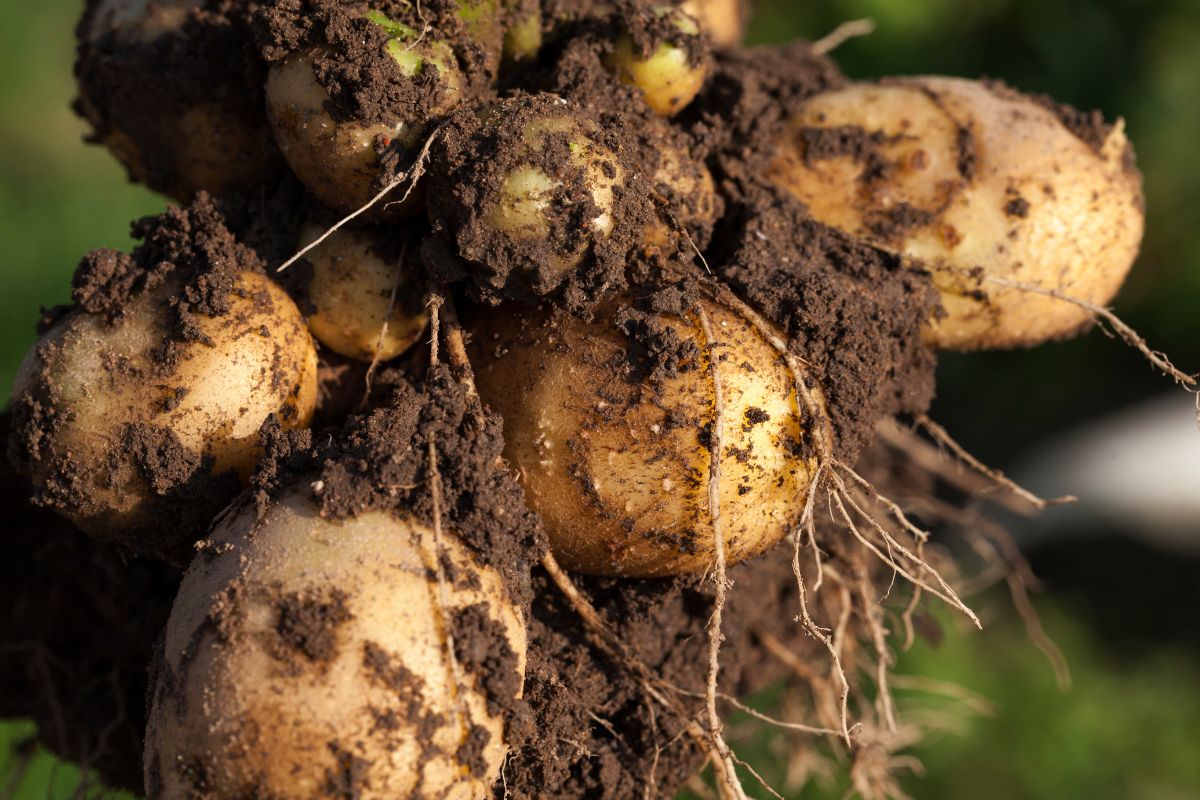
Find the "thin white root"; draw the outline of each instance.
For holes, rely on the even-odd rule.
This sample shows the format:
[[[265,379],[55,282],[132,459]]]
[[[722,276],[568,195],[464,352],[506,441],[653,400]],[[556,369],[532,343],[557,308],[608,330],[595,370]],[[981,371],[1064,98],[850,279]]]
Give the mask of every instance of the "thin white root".
[[[917,425],[927,431],[938,443],[947,448],[961,461],[974,470],[1032,505],[1040,511],[1050,506],[1076,503],[1079,499],[1073,495],[1065,495],[1054,498],[1042,498],[1024,488],[1009,478],[1000,470],[989,467],[981,462],[954,439],[950,435],[943,426],[935,422],[926,415],[921,413],[916,419]]]
[[[391,288],[388,307],[377,340],[376,349],[365,376],[365,384],[364,393],[360,406],[364,407],[368,405],[372,388],[374,377],[380,363],[380,356],[390,325],[390,321],[395,309],[399,286],[402,280],[404,266],[406,261],[408,244],[406,239],[403,246],[396,266],[393,284]]]
[[[1143,337],[1118,317],[1109,309],[1072,296],[1055,289],[1011,280],[998,276],[983,274],[981,280],[1001,286],[1027,292],[1038,294],[1072,304],[1087,311],[1095,317],[1106,322],[1119,337],[1127,344],[1140,352],[1152,365],[1182,386],[1193,392],[1200,392],[1196,376],[1185,373],[1176,367],[1164,353],[1151,349]]]
[[[871,35],[876,29],[876,22],[870,18],[863,18],[842,23],[828,34],[812,44],[812,51],[819,55],[826,55],[851,39]]]
[[[278,267],[276,272],[281,273],[301,259],[344,226],[371,209],[405,181],[409,181],[409,185],[401,199],[385,205],[385,207],[406,202],[410,197],[425,169],[425,165],[433,143],[443,127],[447,123],[443,122],[427,138],[412,168],[407,172],[401,173],[389,183],[365,204],[337,222],[312,242],[308,244]]]
[[[720,504],[721,459],[723,448],[724,400],[718,365],[717,346],[709,318],[703,307],[697,307],[696,313],[705,339],[710,373],[713,384],[714,413],[709,443],[710,459],[708,483],[708,505],[714,540],[714,565],[715,597],[713,611],[707,626],[708,642],[708,668],[705,700],[709,727],[714,746],[724,759],[729,759],[732,755],[722,733],[722,723],[717,708],[717,688],[720,669],[719,656],[723,635],[721,630],[729,583],[727,576],[726,554]],[[735,797],[744,794],[735,770],[730,769],[723,775]]]

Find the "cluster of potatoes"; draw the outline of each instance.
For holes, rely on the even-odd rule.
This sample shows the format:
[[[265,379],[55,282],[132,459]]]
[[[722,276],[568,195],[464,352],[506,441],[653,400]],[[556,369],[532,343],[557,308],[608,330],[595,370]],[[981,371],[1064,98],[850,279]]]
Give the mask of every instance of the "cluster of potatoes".
[[[428,208],[458,235],[452,243],[478,299],[540,298],[540,305],[483,307],[470,333],[479,396],[505,420],[506,457],[562,566],[589,575],[652,577],[703,573],[712,566],[715,538],[707,480],[719,458],[721,516],[729,563],[763,553],[794,530],[818,467],[816,451],[799,445],[827,426],[819,385],[807,404],[773,342],[783,337],[715,300],[657,320],[692,361],[645,394],[619,371],[627,341],[610,320],[627,297],[610,297],[589,319],[555,311],[553,294],[629,224],[617,200],[640,180],[670,186],[679,201],[670,213],[639,219],[636,239],[644,249],[663,248],[684,229],[713,227],[719,203],[713,177],[677,140],[673,122],[705,87],[716,53],[739,45],[745,16],[738,0],[690,0],[643,9],[666,38],[647,50],[637,30],[618,30],[603,60],[613,79],[636,88],[662,134],[656,174],[633,175],[606,131],[563,99],[496,95],[462,67],[461,36],[483,51],[492,74],[534,62],[561,24],[535,3],[446,0],[435,19],[457,21],[453,40],[406,3],[361,3],[360,23],[381,30],[392,82],[419,84],[421,103],[380,121],[349,118],[335,105],[317,64],[339,54],[320,44],[281,54],[263,68],[261,108],[249,114],[229,84],[198,86],[185,113],[169,105],[153,124],[128,125],[104,102],[119,91],[82,96],[80,107],[134,178],[187,203],[196,193],[253,190],[284,163],[315,199],[341,216],[366,206],[396,174],[386,154],[400,152],[408,173],[443,120],[468,108],[472,134],[453,169],[479,185],[434,197],[398,190],[312,249],[299,305],[262,269],[238,271],[227,308],[198,317],[199,332],[180,341],[168,319],[188,290],[170,279],[142,290],[115,318],[77,307],[55,323],[32,350],[15,385],[14,405],[27,419],[44,420],[43,437],[21,460],[44,498],[83,530],[157,555],[179,551],[152,542],[205,539],[186,576],[166,632],[146,741],[147,791],[151,797],[489,797],[505,760],[504,721],[477,680],[456,674],[446,621],[451,610],[482,605],[523,665],[527,645],[523,620],[498,575],[455,541],[410,518],[376,512],[341,521],[322,517],[304,483],[282,494],[267,510],[236,503],[206,531],[176,530],[152,509],[164,491],[134,455],[129,431],[148,426],[190,459],[192,483],[215,491],[220,478],[244,485],[262,456],[258,432],[270,420],[302,430],[316,412],[318,349],[369,364],[399,359],[427,336],[430,315],[414,263]],[[1084,141],[1050,105],[999,86],[954,78],[918,77],[849,84],[791,107],[762,178],[796,196],[817,220],[899,255],[932,276],[943,301],[924,334],[937,349],[1021,347],[1072,334],[1089,320],[1081,307],[1017,287],[1027,283],[1101,306],[1114,296],[1137,253],[1143,222],[1140,182],[1121,125],[1104,129],[1103,141]],[[120,53],[203,30],[212,5],[195,0],[100,0],[91,4],[81,52]],[[336,622],[328,636],[280,659],[281,597],[297,598]],[[473,728],[487,730],[481,769],[468,769],[459,755]],[[479,579],[446,589],[431,578],[440,559]],[[503,154],[504,175],[492,176],[470,148]],[[378,679],[379,660],[408,682],[404,692]],[[296,245],[315,242],[328,226],[313,220]],[[614,14],[606,3],[587,3],[589,15]],[[495,271],[501,256],[517,268]]]

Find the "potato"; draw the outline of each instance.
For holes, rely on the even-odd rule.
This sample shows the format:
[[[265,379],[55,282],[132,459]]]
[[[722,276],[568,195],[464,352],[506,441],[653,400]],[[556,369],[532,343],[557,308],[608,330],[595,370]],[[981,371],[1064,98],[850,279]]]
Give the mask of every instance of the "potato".
[[[567,101],[550,94],[518,96],[459,110],[434,151],[430,175],[429,211],[436,230],[453,256],[431,266],[437,279],[445,281],[468,277],[486,298],[547,295],[583,277],[598,282],[624,267],[624,254],[613,255],[607,246],[622,222],[617,193],[625,186],[626,171],[613,148],[620,140]],[[606,259],[593,270],[588,258]],[[449,264],[449,273],[435,272]]]
[[[1088,311],[1061,300],[999,285],[980,276],[1049,288],[1097,305],[1105,305],[1116,293],[1138,252],[1144,221],[1140,176],[1132,164],[1132,153],[1120,123],[1091,145],[1066,126],[1054,108],[1001,86],[954,78],[924,77],[855,85],[816,96],[796,111],[771,167],[771,178],[806,204],[817,219],[919,260],[934,275],[947,316],[930,321],[927,337],[937,347],[960,350],[1025,346],[1071,335],[1091,320]]]
[[[531,507],[541,515],[556,558],[568,569],[598,575],[661,576],[703,572],[713,565],[715,543],[708,503],[709,438],[715,419],[714,384],[705,352],[705,338],[696,315],[655,317],[687,357],[680,373],[655,381],[633,373],[629,363],[629,340],[614,325],[614,304],[607,304],[589,324],[569,316],[490,314],[475,330],[477,380],[481,398],[505,419],[506,458],[517,471]],[[716,303],[703,302],[717,342],[718,374],[723,395],[719,497],[723,536],[730,565],[763,552],[786,536],[800,519],[816,459],[802,444],[815,423],[798,408],[793,377],[775,349],[744,319]]]
[[[373,12],[370,18],[389,33],[388,52],[401,68],[405,80],[412,80],[429,68],[436,71],[441,80],[441,95],[422,117],[397,118],[394,122],[366,125],[353,120],[335,118],[328,107],[332,99],[313,73],[313,51],[296,53],[271,68],[266,84],[267,110],[278,143],[288,164],[309,190],[326,205],[343,210],[354,210],[366,204],[377,193],[381,167],[376,146],[397,143],[406,148],[419,148],[431,120],[447,112],[459,103],[463,90],[463,79],[452,51],[443,41],[420,39],[415,30]],[[377,214],[413,213],[420,207],[414,195],[405,203],[391,203],[376,208]]]
[[[641,133],[642,147],[654,150],[657,160],[650,182],[665,202],[658,204],[657,219],[647,225],[643,233],[643,242],[647,248],[666,248],[678,243],[681,238],[680,228],[690,231],[699,238],[701,246],[705,243],[722,209],[711,173],[702,161],[692,158],[683,141],[677,137],[665,121],[653,117],[653,122]]]
[[[397,259],[386,262],[377,250],[378,238],[366,229],[341,228],[305,257],[311,265],[311,275],[305,288],[308,300],[317,309],[307,317],[310,330],[320,343],[339,354],[366,362],[390,360],[404,352],[419,339],[429,320],[429,314],[414,289],[409,265]],[[322,226],[310,224],[302,232],[304,243],[315,241],[325,231]]]
[[[623,82],[641,89],[646,103],[654,112],[664,117],[672,116],[688,105],[703,87],[709,71],[708,53],[704,51],[699,23],[682,10],[662,6],[653,8],[654,15],[665,21],[679,40],[663,41],[648,53],[640,52],[629,32],[620,34],[605,59],[606,66]]]
[[[503,56],[507,61],[517,63],[528,62],[535,58],[540,50],[543,42],[543,19],[541,6],[539,0],[504,0],[504,12],[506,27],[503,43]]]
[[[44,418],[34,452],[25,453],[35,483],[50,503],[88,533],[125,542],[156,555],[168,554],[192,530],[172,529],[170,524],[182,525],[180,513],[170,512],[172,489],[200,490],[228,472],[245,479],[258,463],[258,431],[269,415],[276,414],[285,428],[307,426],[316,402],[316,352],[301,315],[291,299],[269,279],[253,271],[238,274],[228,313],[218,316],[195,315],[197,339],[174,343],[165,362],[159,357],[170,330],[171,303],[180,287],[172,281],[136,296],[115,323],[82,311],[72,312],[46,333],[25,358],[14,382],[13,405],[28,418]],[[150,509],[166,501],[168,518],[155,517]]]
[[[178,82],[199,67],[193,61],[199,58],[221,59],[220,48],[228,48],[231,34],[215,23],[199,22],[186,34],[191,47],[211,50],[203,56],[166,44],[185,37],[183,29],[191,11],[203,5],[197,0],[101,0],[90,9],[86,27],[81,30],[79,112],[92,124],[98,137],[127,169],[132,179],[186,203],[200,190],[216,194],[249,189],[267,180],[283,164],[262,109],[262,93],[248,84],[239,65],[211,70],[209,83],[181,94]],[[240,51],[227,55],[230,63],[241,56]],[[146,104],[146,97],[160,98],[158,103]]]
[[[718,47],[727,48],[739,45],[744,35],[745,21],[742,6],[742,0],[688,0],[679,7],[686,13],[700,22],[700,25]]]
[[[162,661],[153,689],[146,739],[146,785],[149,798],[213,797],[328,798],[489,798],[506,754],[504,720],[489,705],[491,699],[476,675],[458,661],[459,686],[447,628],[462,640],[481,633],[503,638],[511,664],[488,665],[518,672],[511,683],[520,694],[527,639],[521,614],[511,602],[497,571],[477,564],[450,532],[443,533],[441,550],[427,526],[376,510],[342,522],[324,518],[307,491],[292,490],[272,504],[260,519],[252,503],[219,522],[208,546],[187,572],[166,629]],[[447,580],[443,596],[433,575],[439,556],[452,572],[471,579]],[[456,621],[464,611],[488,624],[466,632]]]

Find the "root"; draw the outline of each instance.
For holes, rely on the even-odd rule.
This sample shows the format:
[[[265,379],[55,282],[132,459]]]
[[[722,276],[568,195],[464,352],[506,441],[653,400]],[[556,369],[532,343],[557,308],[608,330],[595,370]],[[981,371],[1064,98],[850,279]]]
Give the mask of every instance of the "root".
[[[400,200],[385,204],[384,209],[392,205],[401,204],[408,200],[425,171],[425,167],[432,145],[446,123],[442,122],[427,138],[412,168],[407,172],[402,172],[365,204],[337,222],[313,241],[301,249],[277,268],[276,272],[281,273],[301,259],[340,229],[375,206],[394,190],[407,181],[408,187]]]
[[[839,25],[830,33],[813,43],[811,50],[818,55],[826,55],[851,39],[870,35],[876,30],[875,20],[868,18],[864,18],[845,22]]]
[[[730,757],[729,749],[722,735],[722,722],[716,707],[720,647],[723,637],[721,631],[723,612],[726,603],[729,584],[726,572],[726,555],[719,496],[723,446],[724,402],[714,336],[709,318],[702,307],[697,307],[697,315],[705,338],[710,372],[713,383],[714,413],[709,444],[710,467],[708,481],[708,505],[714,540],[714,577],[716,594],[713,611],[707,626],[708,640],[708,669],[705,700],[709,725],[714,747],[724,757]],[[731,780],[730,788],[736,792],[740,791],[735,774],[731,773],[725,776]]]
[[[389,329],[391,318],[395,309],[399,286],[402,280],[404,266],[407,259],[408,243],[405,239],[396,267],[394,280],[391,289],[387,310],[377,340],[376,349],[365,376],[365,385],[364,394],[359,407],[364,409],[369,403],[374,376],[380,362],[380,355]]]
[[[998,276],[983,274],[979,279],[996,285],[1045,296],[1072,304],[1090,313],[1095,320],[1106,322],[1117,336],[1140,353],[1157,369],[1191,392],[1196,393],[1200,403],[1200,387],[1196,376],[1185,373],[1176,367],[1164,353],[1151,349],[1143,337],[1118,317],[1109,309],[1072,296],[1058,290],[1012,280]]]
[[[924,413],[916,418],[917,425],[929,433],[935,441],[947,448],[961,461],[978,473],[992,480],[998,485],[1024,500],[1041,512],[1050,506],[1075,503],[1079,499],[1072,495],[1066,495],[1055,498],[1044,499],[1025,489],[1010,479],[1001,471],[985,465],[954,440],[942,426],[932,420]]]
[[[863,606],[863,613],[876,655],[876,707],[888,731],[894,733],[898,728],[896,720],[894,702],[888,686],[888,678],[889,670],[892,665],[892,658],[886,644],[887,632],[882,621],[882,613],[877,603],[873,602],[870,580],[861,564],[856,567],[856,581],[859,598]]]
[[[646,695],[684,720],[690,720],[690,716],[673,697],[685,693],[655,674],[627,645],[600,616],[592,604],[582,594],[551,553],[547,552],[540,564],[582,621],[593,644],[606,653],[638,679]],[[715,737],[705,731],[694,720],[687,723],[686,732],[709,757],[718,778],[718,793],[726,800],[746,800],[746,795],[738,780],[734,755],[727,745],[722,750],[715,747]]]

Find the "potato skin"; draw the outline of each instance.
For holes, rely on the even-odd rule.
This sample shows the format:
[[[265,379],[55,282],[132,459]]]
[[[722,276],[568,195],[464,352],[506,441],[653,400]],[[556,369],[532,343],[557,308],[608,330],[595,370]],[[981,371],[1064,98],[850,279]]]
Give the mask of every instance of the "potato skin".
[[[971,270],[1005,280],[1053,289],[1096,305],[1108,304],[1121,285],[1140,247],[1144,221],[1141,181],[1120,123],[1096,149],[1072,132],[1047,105],[1003,87],[956,78],[921,77],[855,85],[814,97],[798,110],[775,158],[770,177],[806,203],[817,219],[914,258],[933,273],[947,316],[932,320],[926,335],[931,344],[943,349],[970,350],[1026,346],[1070,336],[1090,321],[1089,312],[1067,302],[990,283]],[[804,138],[817,130],[840,130],[877,136],[872,165],[853,154],[814,155]],[[883,176],[879,181],[863,178],[868,168]]]
[[[302,800],[321,798],[489,798],[505,757],[504,720],[488,711],[488,699],[471,673],[462,673],[461,714],[456,699],[443,614],[433,570],[438,551],[430,528],[383,512],[370,512],[342,522],[323,518],[307,486],[284,493],[260,518],[252,502],[218,523],[208,547],[187,572],[165,632],[163,656],[153,686],[146,740],[146,789],[150,799],[260,797]],[[445,532],[441,554],[463,580],[447,582],[445,598],[451,614],[471,607],[482,610],[511,650],[519,688],[524,671],[525,626],[495,570],[477,566],[451,533]],[[470,768],[458,751],[468,736],[486,740]]]
[[[663,7],[656,10],[668,19],[670,24],[681,33],[694,38],[690,47],[665,42],[658,45],[653,52],[647,54],[639,53],[630,33],[621,33],[613,44],[612,52],[604,58],[607,66],[622,82],[640,88],[646,105],[661,117],[672,117],[689,104],[702,89],[709,72],[708,54],[702,50],[701,25],[697,20],[682,10]]]
[[[542,516],[556,558],[568,569],[595,575],[664,576],[703,572],[713,564],[714,537],[708,508],[709,434],[715,419],[713,385],[698,316],[659,318],[681,341],[696,346],[690,368],[662,381],[629,380],[626,336],[613,325],[613,304],[608,304],[588,324],[568,316],[520,318],[502,309],[485,318],[475,331],[477,382],[482,399],[505,418],[506,457],[517,471],[532,508]],[[793,377],[774,349],[748,323],[720,305],[703,302],[717,341],[718,371],[724,397],[720,497],[723,536],[730,565],[763,552],[787,535],[800,517],[816,461],[802,445],[812,424],[798,409]]]
[[[90,534],[125,542],[159,556],[156,543],[133,541],[145,529],[159,527],[165,520],[151,518],[149,510],[160,490],[137,464],[127,438],[131,425],[153,431],[194,459],[209,460],[211,476],[233,473],[245,479],[259,459],[258,431],[269,415],[276,414],[285,428],[307,426],[316,404],[316,351],[298,309],[282,289],[260,273],[239,272],[226,315],[196,317],[200,336],[209,339],[175,343],[174,360],[164,365],[154,358],[168,333],[168,304],[178,289],[169,283],[135,297],[122,318],[110,325],[102,317],[76,310],[58,323],[28,353],[14,381],[14,406],[24,414],[49,413],[53,419],[35,453],[25,453],[35,485],[51,495],[49,503]],[[192,531],[152,532],[168,550],[172,536]],[[195,479],[205,480],[203,462]]]
[[[308,300],[317,310],[308,317],[309,328],[320,343],[341,355],[367,362],[389,360],[403,353],[419,339],[428,322],[429,313],[416,296],[407,264],[385,262],[373,249],[374,239],[368,230],[342,228],[306,256],[312,271],[306,289]],[[311,243],[323,233],[323,228],[309,224],[302,233],[302,240]]]

